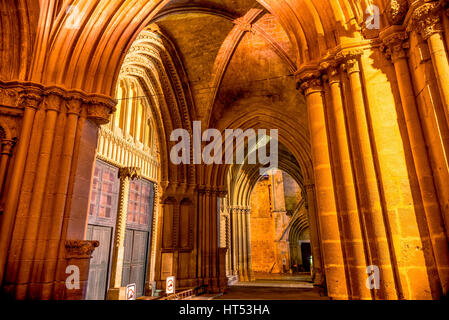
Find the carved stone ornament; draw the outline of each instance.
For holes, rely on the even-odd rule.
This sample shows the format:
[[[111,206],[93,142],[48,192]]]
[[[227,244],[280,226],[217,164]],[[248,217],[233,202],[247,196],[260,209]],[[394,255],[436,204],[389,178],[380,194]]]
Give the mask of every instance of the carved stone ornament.
[[[37,109],[40,107],[42,100],[43,102],[43,97],[40,91],[30,89],[26,89],[22,91],[19,94],[18,106],[22,108],[32,108]]]
[[[87,105],[87,117],[92,120],[98,125],[102,125],[107,124],[110,120],[110,116],[115,110],[115,103],[111,101],[101,101],[94,97]]]
[[[66,252],[66,258],[69,259],[87,259],[92,257],[92,254],[95,249],[100,245],[99,241],[76,240],[66,240],[65,244]]]
[[[342,65],[343,69],[344,69],[349,73],[357,72],[360,71],[359,66],[358,60],[363,53],[363,50],[359,49],[352,49],[348,50],[344,50],[340,52],[339,52],[335,55],[335,59],[338,63]]]
[[[395,25],[402,25],[408,11],[408,4],[407,0],[389,0],[389,3],[387,4],[386,11],[385,13],[390,24]]]
[[[68,90],[59,86],[51,86],[45,87],[37,83],[13,81],[11,82],[4,82],[0,80],[0,105],[18,108],[32,108],[37,109],[42,106],[49,110],[61,111],[65,110],[70,114],[80,114],[83,110],[88,118],[92,120],[99,125],[105,124],[110,121],[110,115],[114,112],[117,101],[110,97],[99,94],[89,94],[77,89]]]
[[[318,70],[311,70],[306,72],[300,73],[297,77],[297,84],[298,89],[300,89],[303,94],[307,94],[309,90],[314,89],[322,90],[322,75],[320,71]]]
[[[426,40],[435,33],[439,33],[443,31],[441,23],[440,13],[441,5],[439,2],[431,2],[429,3],[425,3],[414,10],[410,24],[407,31],[411,31],[415,30],[419,32],[424,40]]]
[[[129,178],[133,180],[136,179],[140,178],[141,174],[141,169],[136,167],[125,167],[127,168],[123,168],[119,169],[119,177],[120,179],[124,179]]]
[[[410,48],[409,47],[408,36],[407,32],[398,32],[394,33],[383,39],[383,44],[380,49],[383,51],[387,58],[392,60],[394,63],[397,59],[406,58],[407,56],[406,49]]]
[[[17,88],[3,88],[0,84],[0,105],[9,106],[16,106],[19,98],[19,89]]]

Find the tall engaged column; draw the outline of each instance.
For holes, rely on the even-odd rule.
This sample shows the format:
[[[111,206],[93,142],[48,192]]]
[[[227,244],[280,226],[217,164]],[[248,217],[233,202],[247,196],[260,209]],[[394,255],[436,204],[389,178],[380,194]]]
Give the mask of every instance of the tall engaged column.
[[[122,168],[119,170],[120,186],[118,210],[113,253],[112,260],[110,284],[110,288],[108,292],[108,300],[126,300],[125,294],[126,288],[121,287],[122,279],[123,264],[124,254],[125,236],[127,220],[130,181],[139,177],[140,175],[140,168],[129,167],[127,168]]]
[[[2,217],[2,221],[0,233],[0,287],[3,282],[4,275],[9,246],[11,241],[11,237],[14,221],[14,217],[16,212],[19,199],[20,190],[22,185],[22,180],[24,173],[27,156],[35,115],[37,110],[40,106],[43,98],[40,92],[26,91],[22,93],[19,103],[19,106],[24,108],[24,113],[21,132],[17,148],[14,164],[12,170],[11,179],[5,201],[5,209]]]
[[[448,55],[446,51],[443,33],[443,28],[440,13],[443,11],[440,3],[436,1],[425,3],[414,10],[412,18],[412,22],[409,29],[412,30],[418,30],[424,40],[427,42],[429,49],[442,101],[445,110],[446,120],[449,124],[449,64]]]
[[[427,153],[427,149],[420,120],[407,59],[407,55],[405,51],[408,47],[408,37],[407,33],[395,27],[391,27],[382,34],[383,41],[387,57],[390,58],[394,66],[400,94],[409,139],[420,190],[424,210],[429,228],[430,235],[438,272],[444,290],[447,292],[449,281],[449,273],[447,272],[449,265],[449,250],[447,236],[445,232],[443,219],[434,182],[432,168]],[[449,196],[447,188],[438,192],[443,204],[449,202]]]
[[[319,225],[315,203],[316,201],[315,190],[314,192],[315,185],[308,181],[305,185],[307,200],[307,206],[308,216],[310,228],[311,243],[311,247],[313,259],[313,280],[315,285],[320,287],[324,285],[323,264],[321,254],[320,240],[319,231],[320,230]]]
[[[328,133],[326,123],[322,82],[320,73],[312,70],[306,70],[300,73],[299,80],[300,87],[306,98],[309,120],[309,126],[311,138],[311,148],[315,179],[319,220],[320,222],[321,240],[323,251],[325,273],[329,296],[334,299],[348,299],[348,289],[345,271],[337,211],[334,187],[329,150],[330,150]]]
[[[13,140],[2,140],[0,145],[1,149],[0,158],[0,199],[3,192],[4,185],[5,183],[7,170],[10,162],[10,158],[12,157],[12,151],[17,141]]]
[[[370,129],[368,123],[364,96],[361,79],[361,73],[358,59],[361,55],[363,51],[356,50],[340,53],[336,58],[343,63],[343,67],[347,72],[349,78],[350,88],[350,93],[352,100],[352,108],[349,108],[347,112],[352,115],[352,119],[349,120],[353,150],[356,178],[359,190],[361,209],[361,215],[365,217],[367,228],[372,263],[380,268],[381,286],[381,290],[375,290],[376,296],[385,299],[397,299],[394,273],[391,258],[387,230],[384,220],[384,216],[375,166],[370,134]]]
[[[246,242],[247,252],[246,250],[247,256],[247,269],[248,281],[253,281],[254,279],[252,268],[251,246],[251,209],[247,208],[245,216],[246,220]]]
[[[345,113],[342,97],[341,79],[337,64],[331,64],[326,67],[328,75],[332,103],[330,109],[333,114],[335,135],[333,140],[335,153],[334,159],[336,168],[336,189],[339,200],[340,207],[343,233],[345,238],[345,249],[347,257],[347,262],[348,274],[350,281],[352,299],[372,299],[371,293],[365,284],[366,276],[366,267],[369,266],[365,248],[364,225],[363,217],[359,212],[358,208],[356,188],[354,184],[354,179],[350,153]]]

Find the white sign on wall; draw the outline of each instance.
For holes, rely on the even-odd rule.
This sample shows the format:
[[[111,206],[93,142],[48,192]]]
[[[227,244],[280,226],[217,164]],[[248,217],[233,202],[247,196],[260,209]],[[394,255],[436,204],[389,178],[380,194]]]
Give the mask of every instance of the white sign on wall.
[[[166,295],[175,294],[175,281],[176,281],[174,276],[170,276],[172,277],[167,277],[166,282]]]
[[[133,284],[129,284],[126,288],[126,300],[136,300],[136,285],[135,283]]]

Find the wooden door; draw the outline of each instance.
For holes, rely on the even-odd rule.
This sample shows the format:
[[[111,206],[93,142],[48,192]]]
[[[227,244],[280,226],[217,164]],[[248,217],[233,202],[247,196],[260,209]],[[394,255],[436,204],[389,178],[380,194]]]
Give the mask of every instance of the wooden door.
[[[144,295],[145,280],[147,260],[148,244],[148,239],[149,233],[147,232],[127,229],[125,237],[125,251],[122,278],[122,286],[134,283],[136,284],[136,292],[137,298]]]
[[[100,246],[94,251],[90,264],[88,286],[86,300],[103,300],[106,298],[108,278],[108,274],[110,257],[110,252],[112,236],[112,228],[110,227],[95,226],[89,225],[87,229],[87,240],[96,240],[100,242]]]
[[[120,181],[118,177],[118,169],[101,161],[97,161],[95,167],[90,203],[87,233],[86,240],[98,240],[100,244],[94,251],[90,266],[86,299],[91,300],[103,300],[106,298],[109,282],[109,276],[111,260],[112,256],[111,252],[113,237],[116,221]]]
[[[122,277],[122,286],[135,283],[137,287],[136,297],[144,295],[145,282],[148,263],[148,254],[151,236],[151,226],[153,215],[154,187],[151,182],[143,180],[138,180],[130,182],[130,189],[128,206],[127,227],[125,235],[125,242],[124,259]]]

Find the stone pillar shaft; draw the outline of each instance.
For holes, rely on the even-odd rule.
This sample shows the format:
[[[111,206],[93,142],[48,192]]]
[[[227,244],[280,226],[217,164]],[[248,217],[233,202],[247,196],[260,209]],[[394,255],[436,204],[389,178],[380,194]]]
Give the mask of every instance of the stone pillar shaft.
[[[238,271],[238,216],[237,209],[232,207],[231,211],[232,231],[232,271],[234,275],[237,275]]]
[[[15,140],[3,140],[1,142],[0,165],[0,198],[2,194],[6,178],[6,171],[8,167],[10,159],[12,155],[12,150],[15,144]]]
[[[17,299],[64,299],[66,293],[64,272],[67,262],[64,244],[67,239],[82,241],[85,231],[91,176],[99,126],[107,121],[115,103],[112,99],[102,96],[86,94],[80,91],[68,91],[58,86],[46,87],[38,84],[13,82],[4,85],[17,92],[17,101],[7,103],[13,107],[20,107],[24,109],[21,129],[5,202],[5,210],[2,218],[0,238],[0,277],[3,291],[8,295]],[[83,188],[78,187],[83,182]]]
[[[329,296],[335,299],[348,299],[349,294],[346,279],[341,240],[340,235],[335,196],[335,192],[331,167],[329,148],[329,140],[326,123],[322,82],[319,74],[312,71],[302,75],[300,81],[302,90],[305,94],[309,119],[309,125],[311,140],[312,156],[317,195],[318,212],[321,235],[321,241],[323,250],[324,266]]]
[[[329,82],[332,102],[330,110],[332,111],[334,122],[335,136],[333,136],[334,148],[336,153],[334,157],[336,168],[336,186],[337,196],[339,200],[341,222],[345,240],[344,247],[345,246],[347,270],[350,281],[352,299],[371,299],[371,293],[367,288],[365,284],[367,263],[369,258],[366,254],[364,239],[365,224],[363,220],[364,217],[359,214],[356,189],[354,183],[354,179],[350,153],[345,113],[342,97],[342,92],[340,74],[336,66],[331,66],[328,70]]]
[[[41,96],[36,94],[23,95],[23,101],[20,102],[24,108],[24,113],[20,138],[19,139],[16,153],[11,175],[11,180],[5,203],[5,209],[2,217],[2,221],[0,233],[0,286],[2,285],[4,277],[5,268],[14,222],[14,216],[16,212],[19,199],[20,190],[26,162],[28,150],[30,142],[34,119],[37,109],[42,100]]]
[[[314,284],[321,287],[325,285],[324,281],[323,268],[323,262],[321,254],[322,250],[321,245],[320,233],[319,232],[320,228],[318,218],[318,213],[316,209],[316,200],[314,188],[315,186],[309,183],[305,185],[307,194],[308,214],[310,229],[312,256],[313,254],[313,278]]]
[[[249,208],[245,216],[246,218],[245,225],[246,223],[246,242],[247,252],[246,250],[247,258],[247,271],[248,281],[253,281],[254,277],[252,271],[252,267],[251,246],[251,212]]]
[[[436,1],[424,3],[414,10],[411,24],[412,30],[416,29],[421,35],[428,45],[435,73],[442,102],[444,107],[447,122],[449,125],[449,88],[448,84],[449,80],[449,61],[445,46],[445,43],[443,35],[443,23],[440,16],[443,10],[442,5]]]
[[[382,298],[389,299],[397,299],[394,273],[390,254],[389,241],[387,231],[384,220],[384,215],[375,165],[369,127],[368,123],[358,58],[362,52],[350,52],[346,55],[343,55],[342,59],[349,78],[351,96],[353,105],[352,109],[347,112],[352,113],[354,122],[350,128],[353,133],[354,140],[352,141],[354,153],[355,169],[356,177],[359,188],[360,201],[362,210],[361,215],[366,217],[366,221],[370,228],[369,236],[370,248],[372,263],[380,268],[381,276],[383,280],[381,283],[381,290],[376,290],[375,294]]]
[[[393,63],[397,80],[409,139],[420,190],[422,200],[422,204],[427,220],[430,236],[430,245],[433,247],[436,264],[440,278],[442,284],[447,286],[442,289],[447,292],[449,283],[449,274],[447,270],[449,266],[449,249],[447,237],[444,228],[444,223],[433,179],[433,173],[427,153],[427,148],[419,116],[405,49],[408,49],[408,35],[404,32],[400,31],[395,33],[385,35],[383,41],[387,49],[387,54],[391,59]],[[444,199],[443,203],[448,201],[448,195],[441,189],[439,195]]]
[[[122,300],[126,297],[123,296],[123,289],[120,291],[122,280],[124,252],[124,245],[126,229],[128,208],[130,181],[139,175],[138,168],[123,168],[119,170],[120,183],[119,200],[114,244],[113,249],[110,283],[110,289],[108,293],[108,299],[117,300]]]

